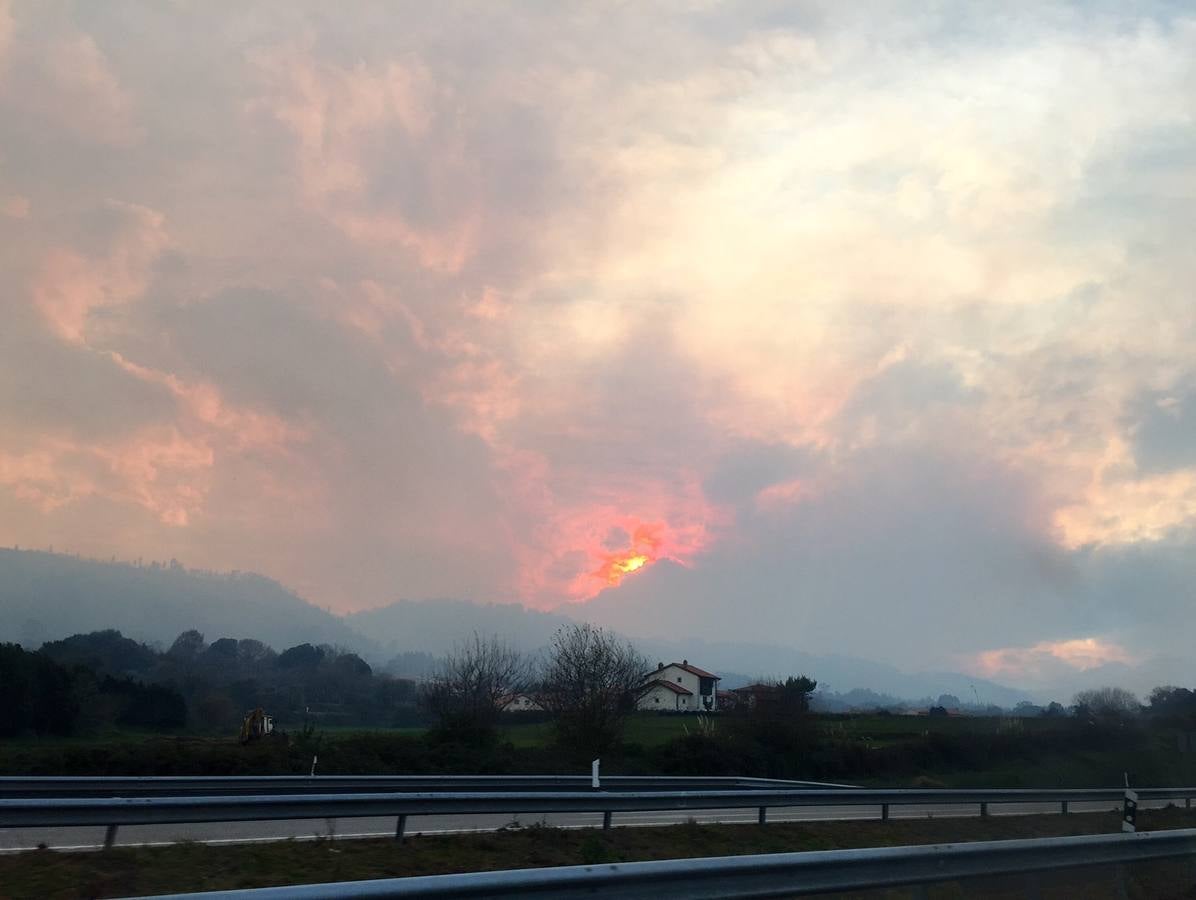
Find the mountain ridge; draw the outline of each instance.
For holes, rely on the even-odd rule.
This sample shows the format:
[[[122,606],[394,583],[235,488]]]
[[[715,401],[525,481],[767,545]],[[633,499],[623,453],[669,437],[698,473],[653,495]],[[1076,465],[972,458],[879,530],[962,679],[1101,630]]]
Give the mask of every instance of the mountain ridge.
[[[306,642],[339,644],[379,663],[405,650],[441,655],[472,633],[494,634],[527,652],[537,652],[547,645],[557,628],[582,620],[565,612],[531,611],[517,604],[482,604],[460,599],[404,600],[341,616],[324,610],[265,576],[239,572],[219,573],[191,570],[175,563],[144,566],[87,559],[48,552],[2,548],[0,552],[0,638],[32,646],[82,632],[114,628],[137,640],[166,645],[183,631],[195,628],[209,637],[253,637],[280,648]],[[960,673],[904,672],[891,665],[840,654],[822,655],[776,644],[665,639],[626,635],[649,660],[690,659],[715,671],[735,672],[751,678],[806,674],[818,679],[822,688],[845,692],[859,687],[911,699],[949,693],[1007,707],[1030,696],[1027,692]]]

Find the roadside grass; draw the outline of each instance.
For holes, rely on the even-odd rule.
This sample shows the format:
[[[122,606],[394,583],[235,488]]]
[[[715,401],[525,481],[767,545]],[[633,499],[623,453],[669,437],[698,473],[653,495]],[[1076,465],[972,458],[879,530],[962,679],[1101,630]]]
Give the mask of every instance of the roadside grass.
[[[196,843],[84,853],[41,850],[0,856],[0,898],[95,898],[186,891],[240,889],[265,886],[564,865],[594,865],[631,861],[1106,833],[1118,831],[1120,817],[1113,812],[1096,814],[1000,816],[983,819],[940,818],[756,825],[700,825],[693,822],[676,826],[600,829],[560,829],[541,826],[513,827],[499,832],[455,835],[412,835],[401,847],[392,840],[314,840],[212,847]],[[1038,887],[1041,897],[1193,897],[1191,871],[1186,865],[1153,864],[1132,870],[1123,896],[1113,873],[1104,869],[1040,876]],[[929,895],[936,898],[1025,896],[1026,880],[1019,878],[1004,884],[994,879],[932,888]],[[1196,827],[1196,812],[1171,808],[1139,812],[1141,830]],[[892,892],[865,896],[909,897],[908,893]]]

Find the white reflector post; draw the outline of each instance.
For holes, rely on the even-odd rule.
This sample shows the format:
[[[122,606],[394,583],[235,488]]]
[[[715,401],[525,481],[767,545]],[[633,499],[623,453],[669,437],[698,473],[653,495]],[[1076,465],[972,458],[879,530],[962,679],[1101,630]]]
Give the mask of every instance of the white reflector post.
[[[595,758],[592,762],[591,783],[592,788],[596,789],[600,787],[599,770],[600,760]]]
[[[1136,832],[1136,812],[1138,804],[1138,794],[1134,791],[1127,788],[1125,792],[1122,827],[1122,831],[1129,833]]]

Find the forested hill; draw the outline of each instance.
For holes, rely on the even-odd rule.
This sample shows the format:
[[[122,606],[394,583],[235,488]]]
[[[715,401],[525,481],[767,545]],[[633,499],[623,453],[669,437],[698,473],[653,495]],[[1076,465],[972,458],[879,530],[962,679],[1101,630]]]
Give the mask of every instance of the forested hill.
[[[342,619],[309,603],[276,582],[259,575],[244,573],[209,573],[188,570],[177,564],[139,566],[131,564],[99,562],[60,554],[0,548],[0,641],[17,641],[29,647],[82,632],[116,629],[138,640],[168,645],[182,632],[193,628],[210,635],[253,635],[270,644],[284,647],[307,642],[333,644],[366,651],[370,642],[349,628]]]
[[[44,552],[0,549],[0,643],[12,640],[30,648],[74,634],[115,629],[136,640],[168,647],[181,632],[195,629],[210,638],[251,636],[279,649],[305,643],[341,646],[360,654],[373,665],[398,676],[422,677],[431,670],[435,659],[472,634],[495,635],[523,652],[536,653],[549,644],[556,629],[575,620],[566,614],[531,611],[514,604],[479,605],[460,600],[406,601],[341,617],[316,607],[271,579],[250,573],[212,573],[185,569],[179,565],[109,563]],[[861,687],[911,699],[948,693],[964,697],[975,685],[983,702],[1012,707],[1027,694],[959,673],[903,673],[889,665],[842,655],[815,655],[779,642],[769,645],[744,645],[711,640],[652,638],[628,632],[638,649],[652,660],[691,659],[728,676],[726,686],[766,676],[805,672],[841,692]],[[575,616],[589,611],[573,607],[568,612]]]

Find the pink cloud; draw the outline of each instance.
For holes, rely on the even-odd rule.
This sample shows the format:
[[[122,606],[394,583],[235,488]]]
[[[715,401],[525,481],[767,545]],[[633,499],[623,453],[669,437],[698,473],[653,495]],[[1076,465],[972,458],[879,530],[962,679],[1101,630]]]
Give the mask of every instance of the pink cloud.
[[[187,382],[173,374],[158,371],[132,362],[113,352],[112,358],[122,369],[145,381],[166,387],[177,399],[185,416],[198,423],[221,433],[234,450],[253,448],[280,448],[287,444],[306,440],[310,434],[310,429],[290,424],[278,416],[231,404],[226,401],[217,387],[209,382]]]
[[[76,440],[56,433],[10,434],[12,448],[0,447],[0,485],[8,486],[19,500],[47,513],[93,496],[144,509],[164,525],[185,527],[203,510],[215,477],[218,459],[225,462],[251,451],[275,459],[287,453],[290,446],[308,439],[310,430],[287,422],[277,416],[228,403],[216,387],[203,381],[190,383],[178,377],[130,362],[119,354],[109,352],[108,356],[127,373],[144,381],[163,386],[177,399],[179,415],[175,421],[149,425],[112,439]],[[277,490],[277,483],[265,477],[259,485],[260,491]]]
[[[48,250],[32,286],[33,301],[55,333],[65,340],[74,343],[83,343],[90,313],[94,310],[121,306],[139,298],[148,284],[152,262],[169,244],[162,214],[142,206],[110,201],[108,206],[122,215],[124,222],[120,233],[113,238],[108,253],[101,256],[85,255],[69,247],[58,247]]]
[[[974,659],[972,669],[987,677],[1040,676],[1059,664],[1082,671],[1098,667],[1108,663],[1131,663],[1133,657],[1117,643],[1094,637],[1088,637],[1049,642],[1040,642],[1029,647],[996,649],[982,652]]]
[[[201,439],[186,437],[172,426],[151,426],[125,438],[102,444],[45,436],[37,440],[37,447],[19,452],[0,451],[0,484],[10,487],[16,497],[46,513],[92,496],[140,506],[165,525],[183,526],[200,507],[206,491],[206,477],[199,477],[214,464],[213,448]]]
[[[48,513],[73,501],[94,493],[94,483],[80,472],[78,477],[64,477],[60,454],[55,447],[41,447],[35,450],[11,453],[0,450],[0,484],[9,487],[18,499],[36,508],[43,513]]]
[[[392,62],[372,68],[360,62],[350,69],[316,61],[307,50],[260,52],[254,60],[270,85],[269,94],[249,105],[251,110],[263,111],[285,126],[294,135],[296,166],[303,194],[311,204],[353,240],[368,245],[408,248],[424,268],[445,273],[459,272],[475,249],[481,224],[481,211],[462,197],[479,176],[454,128],[435,130],[434,122],[442,106],[451,108],[452,99],[421,64]],[[398,203],[379,210],[367,197],[373,179],[379,177],[379,161],[374,158],[380,141],[390,147],[386,164],[418,168],[418,177],[429,185],[428,196],[440,225],[419,225]],[[405,145],[383,140],[390,128],[405,134]]]
[[[0,205],[0,210],[5,216],[15,219],[23,219],[28,217],[31,207],[29,199],[26,197],[17,195],[9,198]]]
[[[187,438],[172,426],[149,429],[116,447],[98,453],[120,482],[126,497],[152,513],[164,524],[181,527],[187,525],[191,516],[201,509],[207,490],[207,477],[200,477],[214,466],[215,456],[212,446],[201,438]]]

